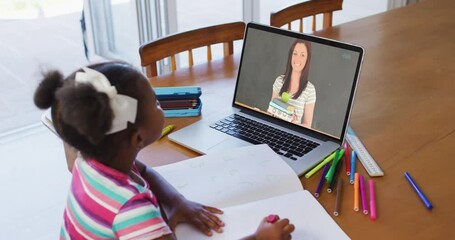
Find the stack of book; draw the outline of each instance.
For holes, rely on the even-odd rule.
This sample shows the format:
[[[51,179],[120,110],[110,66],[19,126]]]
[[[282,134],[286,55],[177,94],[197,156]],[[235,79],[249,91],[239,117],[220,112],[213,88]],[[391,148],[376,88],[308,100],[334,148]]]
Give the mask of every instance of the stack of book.
[[[201,93],[201,88],[197,86],[187,86],[185,87],[168,87],[154,88],[157,99],[160,103],[162,109],[163,109],[165,117],[177,117],[198,116],[201,114],[202,103],[200,99]]]
[[[274,98],[271,102],[270,100],[269,106],[267,112],[268,112],[274,115],[274,116],[290,122],[292,121],[295,108],[295,107],[289,104],[284,102],[279,98]]]

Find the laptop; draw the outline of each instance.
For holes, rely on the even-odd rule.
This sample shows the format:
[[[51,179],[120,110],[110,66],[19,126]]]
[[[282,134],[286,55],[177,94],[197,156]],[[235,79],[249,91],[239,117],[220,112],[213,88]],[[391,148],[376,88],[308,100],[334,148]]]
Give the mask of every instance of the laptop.
[[[342,145],[344,141],[355,94],[364,52],[361,47],[341,42],[254,23],[249,23],[246,27],[241,58],[231,107],[168,135],[170,140],[202,154],[255,144],[268,144],[298,175],[302,175]]]

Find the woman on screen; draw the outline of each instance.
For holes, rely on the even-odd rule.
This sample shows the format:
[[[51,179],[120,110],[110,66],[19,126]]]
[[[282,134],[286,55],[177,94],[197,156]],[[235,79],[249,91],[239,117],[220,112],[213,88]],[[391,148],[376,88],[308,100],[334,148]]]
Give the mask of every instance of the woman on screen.
[[[311,43],[303,40],[298,39],[294,42],[289,51],[289,52],[286,70],[284,74],[277,77],[273,85],[271,106],[274,101],[277,105],[288,106],[286,109],[290,110],[287,120],[305,127],[311,127],[316,99],[316,93],[314,85],[308,80],[309,70],[309,64],[311,56]],[[281,102],[276,101],[281,99]],[[269,106],[269,113],[271,109]]]

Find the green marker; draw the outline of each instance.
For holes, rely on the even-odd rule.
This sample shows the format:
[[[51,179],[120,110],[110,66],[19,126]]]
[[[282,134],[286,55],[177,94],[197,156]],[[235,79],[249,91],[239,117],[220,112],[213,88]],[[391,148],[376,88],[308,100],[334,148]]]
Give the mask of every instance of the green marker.
[[[331,166],[325,177],[325,178],[329,184],[330,185],[332,183],[335,170],[337,165],[339,161],[343,155],[345,150],[343,149],[339,149],[335,152],[337,153]]]
[[[305,174],[305,178],[309,178],[320,169],[327,163],[334,159],[336,152],[335,150],[334,152],[327,157],[315,167],[309,171],[309,172]]]
[[[337,149],[336,152],[334,159],[332,162],[332,163],[325,177],[326,181],[330,184],[331,177],[332,179],[333,177],[334,169],[335,169],[337,162],[337,160],[340,155],[340,149]]]

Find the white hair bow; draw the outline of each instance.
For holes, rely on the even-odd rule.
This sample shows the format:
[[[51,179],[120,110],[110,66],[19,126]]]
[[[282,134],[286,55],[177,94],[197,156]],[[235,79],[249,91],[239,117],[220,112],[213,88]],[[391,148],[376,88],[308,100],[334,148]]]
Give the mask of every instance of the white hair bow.
[[[112,86],[106,76],[99,72],[95,70],[89,68],[83,67],[84,72],[76,72],[75,79],[76,83],[88,83],[92,85],[97,91],[107,94],[110,100],[110,106],[113,111],[112,127],[106,134],[110,134],[118,132],[123,130],[127,128],[127,122],[134,123],[136,118],[137,112],[137,100],[133,98],[126,95],[118,94],[116,88]]]

